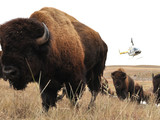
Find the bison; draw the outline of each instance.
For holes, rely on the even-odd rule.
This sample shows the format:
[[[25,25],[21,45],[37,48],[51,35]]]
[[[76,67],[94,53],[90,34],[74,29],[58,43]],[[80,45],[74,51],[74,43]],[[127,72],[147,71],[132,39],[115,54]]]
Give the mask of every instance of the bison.
[[[131,77],[126,74],[123,68],[119,68],[118,70],[111,73],[111,78],[112,76],[113,81],[116,91],[117,95],[119,99],[123,100],[127,98],[131,98],[131,101],[137,101],[139,104],[143,99],[143,88],[142,86],[135,82],[134,81]]]
[[[35,12],[28,18],[19,18],[11,20],[5,23],[0,26],[0,35],[2,50],[3,51],[2,58],[2,71],[4,75],[13,85],[14,89],[18,90],[22,90],[26,87],[29,82],[35,82],[39,83],[42,101],[43,110],[48,111],[50,107],[56,106],[57,96],[57,92],[65,85],[67,92],[68,98],[72,100],[75,106],[77,101],[85,87],[86,84],[90,90],[92,95],[89,107],[93,105],[97,95],[100,90],[101,85],[101,76],[103,75],[103,71],[105,67],[105,63],[107,55],[108,47],[97,32],[85,25],[66,13],[54,8],[46,7],[40,10]]]
[[[135,85],[135,97],[134,95],[135,101],[136,99],[138,103],[145,101],[147,103],[149,103],[150,98],[152,94],[150,94],[152,93],[148,91],[144,91],[143,86],[138,84],[137,82]]]
[[[152,95],[152,93],[148,91],[143,91],[143,94],[142,101],[146,101],[146,103],[149,103],[150,98]]]
[[[133,97],[139,104],[141,101],[145,101],[146,100],[144,95],[143,86],[139,84],[136,82],[135,81],[134,89],[134,93]]]
[[[160,74],[154,75],[152,72],[152,76],[153,88],[153,93],[155,93],[156,97],[156,102],[157,104],[160,103]]]
[[[111,73],[111,76],[113,80],[114,85],[118,98],[122,100],[127,98],[130,97],[131,99],[131,97],[134,93],[134,83],[133,79],[128,76],[125,72],[123,68],[122,68],[118,69],[118,70]]]

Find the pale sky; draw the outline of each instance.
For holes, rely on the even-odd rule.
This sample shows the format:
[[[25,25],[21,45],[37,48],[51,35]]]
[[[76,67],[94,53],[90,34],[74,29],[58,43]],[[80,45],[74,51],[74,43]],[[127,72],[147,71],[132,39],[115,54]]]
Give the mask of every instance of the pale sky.
[[[159,56],[160,48],[160,1],[158,0],[78,0],[80,1],[74,0],[3,0],[0,4],[0,25],[10,20],[18,17],[27,18],[35,11],[39,10],[43,7],[54,7],[63,11],[71,15],[80,21],[93,29],[99,33],[108,46],[109,49],[107,58],[106,65],[160,65],[160,54]],[[130,57],[127,55],[120,55],[118,51],[126,51],[131,45],[130,41],[132,36],[135,46],[142,50],[142,54],[134,58]]]

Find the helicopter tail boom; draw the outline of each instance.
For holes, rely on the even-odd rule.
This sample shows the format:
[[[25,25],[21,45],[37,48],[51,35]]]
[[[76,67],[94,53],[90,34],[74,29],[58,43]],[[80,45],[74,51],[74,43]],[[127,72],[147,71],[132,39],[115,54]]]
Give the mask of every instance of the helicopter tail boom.
[[[121,54],[125,54],[129,52],[127,51],[123,52],[118,52]]]

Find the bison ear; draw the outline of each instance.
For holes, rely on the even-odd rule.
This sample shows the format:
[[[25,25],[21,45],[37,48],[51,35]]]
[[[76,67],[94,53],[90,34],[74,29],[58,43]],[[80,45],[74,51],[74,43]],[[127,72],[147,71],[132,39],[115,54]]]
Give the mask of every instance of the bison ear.
[[[152,72],[152,80],[154,78],[154,74]]]
[[[44,28],[44,32],[42,36],[43,37],[39,37],[41,38],[36,39],[36,43],[39,45],[41,45],[47,42],[49,38],[49,31],[47,27],[44,23],[42,23]]]
[[[111,76],[114,80],[115,76],[115,72],[113,72],[112,74],[111,72]]]

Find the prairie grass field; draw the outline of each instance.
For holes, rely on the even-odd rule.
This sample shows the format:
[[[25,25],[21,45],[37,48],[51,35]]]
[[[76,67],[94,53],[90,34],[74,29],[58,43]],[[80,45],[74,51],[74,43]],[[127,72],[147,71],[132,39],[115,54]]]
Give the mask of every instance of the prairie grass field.
[[[94,107],[88,110],[87,108],[90,101],[91,95],[87,88],[82,97],[79,101],[79,109],[72,106],[69,100],[65,97],[60,101],[57,102],[57,108],[51,108],[46,114],[42,110],[41,100],[38,83],[34,83],[28,84],[28,86],[25,90],[21,91],[16,91],[9,87],[9,83],[1,79],[0,90],[0,120],[160,120],[160,107],[156,106],[154,96],[152,96],[148,104],[140,104],[140,105],[135,102],[131,102],[128,100],[121,101],[115,96],[113,97],[106,95],[99,94],[96,100]],[[110,88],[115,91],[112,80],[110,74],[116,70],[120,67],[124,68],[127,74],[131,76],[134,80],[143,85],[144,90],[152,92],[152,73],[156,74],[160,73],[160,66],[107,66],[104,72],[104,77],[108,80]]]

